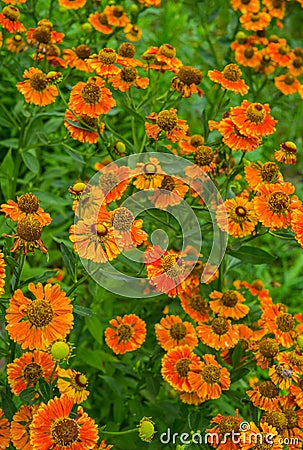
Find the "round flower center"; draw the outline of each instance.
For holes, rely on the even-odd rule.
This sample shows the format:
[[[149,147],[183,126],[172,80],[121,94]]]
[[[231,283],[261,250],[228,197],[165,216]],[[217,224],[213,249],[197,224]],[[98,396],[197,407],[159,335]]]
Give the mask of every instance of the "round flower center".
[[[242,223],[246,220],[247,214],[247,209],[242,206],[236,206],[234,209],[234,211],[231,211],[230,214],[232,220],[237,223]]]
[[[201,70],[194,68],[191,66],[183,66],[179,69],[177,77],[185,84],[190,86],[192,84],[199,85],[202,81],[203,75]]]
[[[260,280],[254,280],[252,283],[252,287],[258,291],[262,291],[264,288],[264,283]]]
[[[71,349],[68,343],[63,341],[57,341],[51,346],[50,351],[51,354],[53,358],[57,360],[61,360],[65,359],[70,355],[71,351]]]
[[[90,55],[90,49],[87,45],[83,44],[81,45],[79,45],[75,50],[75,54],[76,52],[77,57],[83,60],[89,57]]]
[[[47,55],[50,56],[59,57],[60,55],[60,50],[57,46],[53,45],[49,47]],[[56,74],[57,74],[57,72],[53,72]]]
[[[22,41],[22,36],[17,34],[18,35],[13,36],[13,40],[15,44],[20,44]]]
[[[254,49],[251,47],[249,47],[244,50],[244,55],[246,59],[251,59],[254,55]]]
[[[43,26],[49,28],[51,31],[53,28],[53,23],[47,19],[41,19],[38,23],[37,25],[39,26]]]
[[[15,7],[11,5],[10,5],[3,8],[2,13],[4,16],[6,18],[14,22],[15,21],[19,20],[20,16],[20,11]]]
[[[121,232],[123,232],[130,231],[134,220],[134,216],[132,212],[128,209],[124,207],[119,207],[116,211],[114,215],[113,225],[115,229],[116,229]]]
[[[18,223],[16,228],[18,236],[22,239],[28,242],[32,242],[40,239],[42,233],[43,227],[38,220],[34,218],[31,216],[26,216],[25,218],[21,219]]]
[[[270,195],[268,199],[268,206],[269,208],[273,213],[280,214],[284,213],[287,209],[289,205],[290,201],[288,195],[283,192],[278,191],[271,194]]]
[[[163,130],[167,132],[171,131],[177,126],[178,120],[176,113],[172,111],[164,110],[159,113],[156,122],[159,127]]]
[[[297,149],[296,145],[292,142],[291,141],[287,141],[281,144],[281,149],[285,151],[287,153],[291,154],[295,154],[297,150]]]
[[[256,22],[260,20],[260,14],[256,12],[253,13],[252,12],[250,18],[252,22]]]
[[[73,444],[78,440],[79,434],[79,428],[75,420],[68,418],[64,417],[56,420],[51,427],[51,436],[52,440],[56,446],[65,447],[69,446]]]
[[[134,333],[132,326],[131,326],[128,324],[120,324],[117,329],[117,333],[119,345],[122,342],[126,343],[127,342],[131,339]]]
[[[229,81],[234,82],[238,81],[241,78],[242,72],[238,66],[239,65],[234,64],[230,64],[226,66],[223,71],[223,77]]]
[[[42,377],[44,373],[42,367],[38,364],[35,362],[31,362],[25,366],[22,373],[25,380],[28,384],[36,384],[38,380]]]
[[[287,74],[284,78],[284,82],[285,84],[290,86],[291,85],[295,82],[295,77],[290,74]]]
[[[293,60],[292,64],[293,62],[293,67],[297,69],[301,68],[303,65],[303,61],[302,57],[297,57]]]
[[[189,302],[190,307],[195,311],[201,313],[205,313],[206,309],[207,309],[206,304],[206,302],[204,298],[198,295],[190,299]]]
[[[46,44],[50,43],[51,39],[51,31],[49,27],[44,26],[40,26],[36,28],[33,33],[33,37],[37,42],[41,43]]]
[[[118,53],[120,56],[128,58],[133,58],[135,55],[136,50],[135,49],[134,45],[130,43],[124,43],[119,46]]]
[[[39,203],[38,199],[34,194],[28,193],[27,194],[23,194],[19,199],[18,197],[18,208],[23,212],[32,214],[37,212],[39,207]]]
[[[107,15],[105,13],[101,13],[100,15],[99,13],[98,20],[101,25],[107,26],[109,25]]]
[[[270,380],[268,380],[260,384],[259,389],[260,394],[264,397],[269,398],[271,399],[276,397],[278,394],[278,390],[274,383]]]
[[[45,90],[47,86],[47,79],[45,74],[43,73],[34,73],[31,77],[29,83],[32,89],[33,89],[36,91],[41,92]]]
[[[231,307],[235,306],[238,302],[237,292],[236,294],[236,292],[232,290],[227,290],[222,296],[221,301],[224,306]]]
[[[220,336],[226,334],[228,331],[230,327],[229,323],[228,322],[225,318],[219,317],[221,318],[215,318],[212,322],[211,328],[214,333]]]
[[[241,3],[244,5],[248,5],[249,4],[251,0],[241,0]]]
[[[96,128],[96,126],[94,118],[91,117],[85,114],[84,115],[80,115],[81,121],[82,121],[89,126],[93,128]],[[84,183],[80,183],[78,184],[82,184]]]
[[[92,82],[87,82],[83,88],[81,92],[81,96],[83,101],[87,104],[94,105],[100,102],[101,97],[102,93],[101,89],[96,83]]]
[[[169,44],[164,44],[160,46],[159,51],[160,54],[169,58],[172,58],[176,56],[176,49],[172,46]]]
[[[112,173],[105,173],[100,176],[99,182],[101,189],[105,191],[105,192],[109,192],[116,187],[119,183],[119,178],[116,174]]]
[[[91,231],[93,234],[97,234],[98,238],[104,238],[108,233],[108,229],[104,224],[99,223],[91,225]]]
[[[124,12],[123,7],[119,6],[115,6],[113,9],[113,16],[117,18],[123,17],[122,16]]]
[[[303,353],[297,351],[293,351],[289,353],[289,360],[292,364],[297,365],[300,367],[302,367],[303,365]]]
[[[253,447],[252,446],[253,450],[270,450],[273,448],[274,444],[268,443],[266,443],[268,439],[268,433],[263,432],[259,432],[258,435],[260,434],[260,437],[258,437],[258,441]],[[255,440],[251,441],[254,442],[254,441]]]
[[[180,378],[186,378],[188,373],[190,369],[191,360],[188,358],[181,358],[180,361],[179,359],[175,365],[175,369],[177,373]]]
[[[175,183],[172,177],[168,175],[165,175],[161,183],[161,189],[167,190],[172,192],[175,187]]]
[[[201,375],[205,382],[209,384],[218,383],[220,380],[221,370],[218,366],[217,368],[215,365],[208,364],[210,365],[206,365],[202,370]]]
[[[256,103],[252,103],[247,109],[246,114],[246,118],[251,122],[256,123],[254,124],[259,124],[263,123],[264,120],[266,115],[266,112],[262,104]]]
[[[204,137],[200,135],[196,134],[198,135],[193,135],[190,139],[190,145],[196,148],[204,144]]]
[[[151,163],[146,163],[143,168],[144,173],[147,175],[155,175],[157,171],[157,168],[155,164]]]
[[[288,424],[287,422],[287,428],[290,429],[294,428],[298,426],[298,416],[297,411],[293,411],[293,410],[288,409],[284,411]]]
[[[278,329],[283,332],[288,332],[294,329],[295,325],[295,320],[290,313],[283,313],[277,317],[276,322]]]
[[[288,421],[286,416],[283,412],[277,411],[273,411],[266,413],[266,416],[264,417],[265,421],[266,422],[277,429],[278,433],[280,433],[286,429],[287,427]]]
[[[162,258],[162,266],[164,270],[164,271],[168,277],[174,279],[181,275],[183,273],[184,269],[183,267],[181,258],[180,258],[175,255],[167,255]]]
[[[219,433],[224,435],[225,434],[233,432],[231,431],[238,432],[239,430],[239,422],[236,418],[231,416],[226,416],[228,417],[223,417],[218,426]]]
[[[165,255],[162,259],[162,267],[165,272],[166,272],[172,268],[176,263],[177,257],[176,255],[172,255],[168,254],[170,255]]]
[[[212,150],[209,146],[200,145],[197,148],[194,155],[194,163],[201,167],[210,165],[214,158],[214,154]]]
[[[52,307],[48,301],[39,299],[36,299],[31,302],[27,309],[27,317],[30,323],[37,328],[41,328],[45,327],[51,323],[54,316],[54,312]]]
[[[268,162],[264,164],[263,165],[260,170],[262,181],[269,183],[273,182],[276,178],[278,171],[278,167],[276,163],[272,162]]]
[[[137,26],[133,25],[129,31],[126,33],[128,34],[130,33],[131,35],[136,36],[137,36],[140,31],[140,30]]]
[[[279,54],[283,56],[289,53],[290,49],[288,45],[284,44],[280,46],[279,45],[278,52]]]
[[[116,51],[110,48],[105,48],[101,50],[98,55],[98,58],[101,63],[105,65],[110,65],[114,63],[116,61],[117,57]]]
[[[121,70],[120,76],[123,81],[128,82],[132,82],[136,80],[138,73],[136,68],[134,67],[123,67]]]
[[[170,328],[169,332],[171,339],[172,339],[178,342],[182,340],[186,335],[186,326],[181,322],[177,322],[179,323],[174,323]]]
[[[282,7],[284,3],[284,0],[273,0],[272,3],[273,8],[278,9]]]
[[[81,390],[87,387],[88,383],[87,377],[84,375],[80,373],[77,373],[75,376],[74,381],[75,387],[79,390]]]
[[[259,345],[259,350],[262,355],[267,358],[272,358],[276,356],[278,354],[279,350],[279,346],[277,342],[273,339],[269,338],[266,338],[261,341]]]

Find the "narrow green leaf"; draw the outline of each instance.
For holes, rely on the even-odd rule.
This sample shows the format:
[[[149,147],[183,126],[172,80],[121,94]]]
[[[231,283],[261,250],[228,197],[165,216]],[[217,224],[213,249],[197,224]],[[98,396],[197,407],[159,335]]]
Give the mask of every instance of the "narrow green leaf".
[[[273,262],[276,258],[276,257],[261,249],[256,247],[248,246],[243,246],[237,250],[228,249],[226,253],[246,263],[255,265],[260,264],[269,264]]]
[[[74,305],[73,308],[73,312],[78,315],[86,317],[90,317],[94,316],[94,312],[91,309],[77,305]]]
[[[76,260],[74,255],[72,251],[62,242],[60,244],[60,249],[63,261],[65,266],[73,281],[76,282]]]
[[[35,174],[36,174],[39,172],[40,166],[39,162],[37,158],[36,152],[34,149],[30,149],[25,152],[21,153],[22,157],[23,160],[25,165],[29,170]]]

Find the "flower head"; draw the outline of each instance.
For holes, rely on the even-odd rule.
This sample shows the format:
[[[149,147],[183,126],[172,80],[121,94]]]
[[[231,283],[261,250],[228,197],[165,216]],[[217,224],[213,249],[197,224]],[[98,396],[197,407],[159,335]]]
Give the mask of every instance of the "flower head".
[[[153,113],[146,117],[148,118],[153,124],[145,123],[145,127],[147,135],[153,139],[158,140],[158,137],[161,132],[165,133],[165,137],[172,142],[176,142],[184,138],[188,127],[185,120],[179,120],[176,113],[176,109],[170,108],[172,109],[161,111],[159,114]]]
[[[26,102],[34,104],[40,106],[45,106],[53,103],[58,95],[58,91],[57,87],[51,84],[47,78],[47,74],[43,73],[40,69],[32,67],[24,71],[23,78],[28,79],[25,81],[17,83],[17,90],[23,94]]]
[[[223,69],[222,73],[217,70],[208,71],[208,75],[211,80],[222,85],[220,86],[224,89],[230,90],[236,93],[243,95],[247,93],[249,88],[246,84],[241,78],[242,72],[238,65],[234,64],[229,64]]]
[[[122,317],[118,316],[114,319],[110,320],[110,324],[113,328],[108,327],[105,331],[105,340],[107,345],[117,354],[123,354],[127,352],[133,351],[137,349],[142,345],[145,340],[146,334],[146,325],[144,321],[135,314],[129,314]]]
[[[88,382],[87,377],[83,374],[73,369],[66,369],[58,368],[58,375],[57,386],[61,395],[65,394],[69,397],[73,399],[75,403],[79,404],[86,400],[90,392],[87,390]]]

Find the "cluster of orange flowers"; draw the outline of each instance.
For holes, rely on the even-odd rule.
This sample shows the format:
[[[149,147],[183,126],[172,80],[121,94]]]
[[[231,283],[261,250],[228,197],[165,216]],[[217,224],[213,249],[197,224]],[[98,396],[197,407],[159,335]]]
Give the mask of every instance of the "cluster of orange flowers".
[[[283,0],[247,0],[231,0],[231,6],[236,11],[240,11],[240,16],[239,20],[241,25],[245,31],[239,31],[236,36],[236,40],[232,42],[231,47],[234,52],[235,58],[238,64],[252,69],[256,72],[267,76],[271,74],[277,74],[274,77],[274,83],[277,88],[282,94],[287,95],[297,93],[303,98],[303,86],[298,78],[303,74],[303,48],[299,47],[291,49],[285,38],[274,35],[267,36],[267,29],[274,19],[278,27],[282,28],[286,9],[287,1]],[[298,0],[302,8],[303,6],[302,0]],[[248,30],[252,34],[246,34]],[[281,74],[281,69],[285,70]]]

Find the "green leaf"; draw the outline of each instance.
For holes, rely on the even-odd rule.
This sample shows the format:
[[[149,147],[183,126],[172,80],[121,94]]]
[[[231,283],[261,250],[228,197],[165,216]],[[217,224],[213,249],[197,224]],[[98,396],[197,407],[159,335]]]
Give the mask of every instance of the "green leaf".
[[[22,158],[26,167],[32,172],[36,175],[39,171],[40,167],[39,161],[38,161],[35,149],[30,149],[25,152],[21,153]]]
[[[73,308],[73,312],[81,316],[87,317],[91,317],[95,314],[91,309],[77,305],[74,305]]]
[[[243,348],[241,342],[238,342],[238,343],[234,349],[232,351],[232,357],[231,355],[232,363],[233,367],[236,367],[242,356],[243,352]]]
[[[10,139],[0,140],[0,145],[11,148],[18,149],[18,139],[16,138],[8,138]]]
[[[88,330],[98,343],[102,344],[103,342],[103,327],[98,317],[91,317],[91,316],[85,318],[85,322]]]
[[[236,251],[229,248],[226,253],[246,263],[255,265],[260,264],[269,264],[273,262],[276,258],[276,257],[261,249],[256,247],[248,246],[243,246]]]
[[[11,421],[13,416],[17,410],[17,409],[11,398],[6,394],[3,391],[1,394],[2,403],[1,406],[4,412],[5,417],[10,421]]]
[[[87,348],[83,349],[78,349],[77,352],[77,358],[81,359],[84,363],[86,365],[88,365],[104,372],[105,368],[104,362],[108,362],[112,363],[117,361],[117,358],[101,350],[91,350]]]
[[[63,261],[65,266],[73,281],[75,282],[77,281],[76,276],[76,259],[73,252],[62,242],[60,244],[60,249]]]
[[[33,399],[35,395],[36,391],[35,388],[31,387],[33,388],[27,388],[20,393],[20,399],[25,403],[30,403]]]
[[[3,177],[3,174],[6,178],[10,178],[12,177],[14,173],[14,169],[15,165],[12,156],[12,150],[10,149],[6,154],[2,162],[0,167],[1,177]]]

